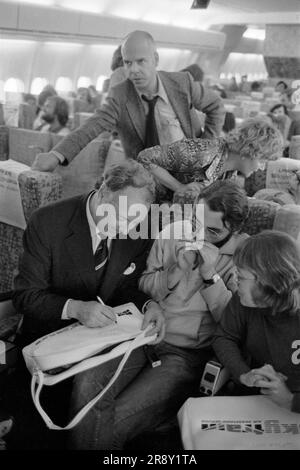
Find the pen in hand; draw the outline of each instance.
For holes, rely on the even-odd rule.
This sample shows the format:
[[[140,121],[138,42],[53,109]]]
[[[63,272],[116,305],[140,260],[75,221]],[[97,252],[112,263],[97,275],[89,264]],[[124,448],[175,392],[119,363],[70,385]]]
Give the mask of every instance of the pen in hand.
[[[110,317],[108,316],[103,312],[101,313],[107,318],[113,321],[115,322],[113,323],[117,324],[117,320],[116,319],[114,320]],[[99,295],[98,297],[97,295],[97,299],[100,304],[105,305],[105,304]]]

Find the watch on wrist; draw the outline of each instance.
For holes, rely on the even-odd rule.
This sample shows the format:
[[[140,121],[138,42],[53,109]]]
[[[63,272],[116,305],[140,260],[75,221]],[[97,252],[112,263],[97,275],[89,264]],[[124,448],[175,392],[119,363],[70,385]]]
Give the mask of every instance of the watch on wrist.
[[[221,278],[219,275],[220,274],[215,273],[217,274],[215,274],[209,279],[203,279],[203,283],[208,286],[208,285],[212,285],[218,282]]]

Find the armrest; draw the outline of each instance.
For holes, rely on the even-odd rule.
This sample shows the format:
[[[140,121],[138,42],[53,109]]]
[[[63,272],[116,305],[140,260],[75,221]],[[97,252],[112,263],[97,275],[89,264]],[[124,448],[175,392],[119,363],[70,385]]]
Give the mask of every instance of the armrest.
[[[12,302],[10,298],[0,301],[0,340],[7,340],[12,339],[17,332],[22,320],[22,315],[17,313],[13,307]],[[1,294],[1,298],[11,295],[11,293],[4,293],[6,294]]]

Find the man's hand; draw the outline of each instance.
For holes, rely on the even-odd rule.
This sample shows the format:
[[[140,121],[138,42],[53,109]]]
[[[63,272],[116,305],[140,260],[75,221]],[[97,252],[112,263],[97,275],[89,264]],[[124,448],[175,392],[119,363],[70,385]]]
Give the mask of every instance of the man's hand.
[[[54,171],[56,167],[59,163],[59,160],[55,154],[54,155],[51,151],[47,153],[41,153],[37,155],[31,167],[32,170],[35,170],[45,172],[50,172]]]
[[[275,403],[280,406],[290,410],[292,405],[293,395],[288,388],[285,383],[287,377],[282,374],[275,371],[271,365],[266,365],[259,369],[253,369],[252,372],[261,374],[263,376],[255,382],[255,386],[260,388],[261,393],[268,396]]]
[[[197,251],[191,250],[187,250],[185,246],[185,243],[183,243],[181,248],[180,246],[178,250],[177,251],[177,264],[179,268],[183,271],[188,271],[194,268],[195,264],[196,263],[198,254]]]
[[[254,387],[258,386],[255,384],[261,379],[263,379],[263,375],[260,375],[258,372],[256,373],[252,370],[248,372],[240,375],[240,382],[248,387]]]
[[[156,302],[152,301],[147,305],[147,309],[144,318],[142,326],[142,330],[146,329],[149,324],[153,323],[153,327],[146,333],[146,336],[151,336],[157,333],[157,338],[150,344],[156,344],[163,340],[165,333],[165,319],[161,308]]]
[[[69,318],[73,318],[77,320],[82,324],[87,327],[91,328],[102,327],[110,325],[116,321],[116,316],[112,308],[108,306],[100,304],[99,302],[93,301],[84,302],[82,301],[70,300],[67,309],[67,314]]]
[[[219,253],[219,249],[217,247],[210,243],[204,240],[202,248],[199,251],[200,255],[200,259],[199,270],[201,275],[205,278],[209,278],[213,276],[216,272],[215,268],[217,261]]]

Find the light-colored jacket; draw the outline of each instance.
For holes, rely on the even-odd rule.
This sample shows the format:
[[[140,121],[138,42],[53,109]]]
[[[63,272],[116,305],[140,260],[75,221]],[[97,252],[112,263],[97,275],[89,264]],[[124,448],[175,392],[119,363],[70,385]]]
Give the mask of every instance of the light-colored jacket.
[[[182,273],[182,277],[177,286],[172,290],[168,290],[168,273],[170,268],[177,263],[177,252],[179,245],[177,240],[158,239],[154,242],[147,261],[147,267],[142,276],[139,283],[140,289],[156,300],[164,311],[166,322],[166,332],[165,341],[181,347],[192,348],[200,348],[210,345],[212,336],[226,306],[237,287],[234,274],[233,254],[239,244],[249,236],[246,234],[237,234],[232,236],[226,244],[220,248],[215,268],[221,279],[211,286],[205,285],[198,269]]]

